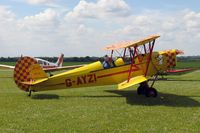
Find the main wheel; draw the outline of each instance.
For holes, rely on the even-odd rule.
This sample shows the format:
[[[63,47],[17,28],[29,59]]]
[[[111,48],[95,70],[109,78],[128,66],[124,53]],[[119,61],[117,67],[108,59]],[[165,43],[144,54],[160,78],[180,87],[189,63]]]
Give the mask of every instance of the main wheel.
[[[145,94],[145,90],[146,88],[145,87],[140,85],[137,89],[137,94],[140,95]]]
[[[147,82],[146,81],[141,83],[140,84],[140,85],[137,90],[137,94],[139,95],[143,95],[147,92],[146,91],[149,87]]]
[[[148,97],[157,97],[157,90],[155,88],[151,87],[147,89],[145,93],[145,96]]]

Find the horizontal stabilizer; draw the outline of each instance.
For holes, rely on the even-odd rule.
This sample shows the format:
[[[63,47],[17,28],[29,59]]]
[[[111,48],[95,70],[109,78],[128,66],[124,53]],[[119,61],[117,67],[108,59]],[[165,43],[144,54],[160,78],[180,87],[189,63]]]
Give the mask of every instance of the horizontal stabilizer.
[[[137,76],[130,79],[128,83],[127,80],[119,84],[118,85],[118,89],[121,90],[129,87],[143,82],[149,80],[147,78],[142,75],[141,76]]]
[[[22,84],[29,85],[34,85],[45,81],[49,79],[47,78],[43,78],[45,79],[40,79],[35,81],[21,82]]]

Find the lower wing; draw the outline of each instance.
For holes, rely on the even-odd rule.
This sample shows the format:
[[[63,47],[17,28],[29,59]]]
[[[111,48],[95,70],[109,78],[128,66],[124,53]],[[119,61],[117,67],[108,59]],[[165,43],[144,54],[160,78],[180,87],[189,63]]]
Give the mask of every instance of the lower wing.
[[[185,68],[187,69],[178,69],[168,70],[166,71],[168,75],[169,74],[182,73],[194,70],[195,69],[189,68]]]
[[[124,89],[129,87],[143,82],[148,80],[145,76],[141,75],[139,76],[138,76],[131,78],[128,82],[127,80],[119,84],[118,83],[118,88],[119,90]]]

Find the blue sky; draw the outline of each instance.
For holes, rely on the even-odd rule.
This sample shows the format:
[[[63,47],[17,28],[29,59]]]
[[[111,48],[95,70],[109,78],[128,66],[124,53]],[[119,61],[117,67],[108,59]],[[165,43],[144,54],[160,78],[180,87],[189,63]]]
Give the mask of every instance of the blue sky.
[[[199,55],[200,48],[198,48],[200,37],[200,2],[196,0],[185,1],[181,0],[151,0],[80,0],[1,0],[0,3],[0,56],[20,56],[21,54],[33,56],[56,56],[63,52],[67,56],[99,56],[104,55],[104,51],[99,50],[103,47],[108,44],[126,40],[133,40],[142,38],[152,34],[161,34],[156,50],[170,49],[175,48],[180,49],[185,51],[185,55]]]
[[[177,10],[188,9],[186,8],[191,9],[195,11],[200,11],[199,4],[200,6],[200,1],[198,0],[185,0],[187,1],[181,0],[139,0],[125,0],[130,7],[132,7],[134,12],[140,12],[144,10],[164,10],[168,11],[172,10],[172,11]],[[1,0],[0,3],[1,5],[5,5],[10,6],[13,11],[16,12],[17,16],[19,17],[23,17],[27,15],[32,15],[37,13],[41,11],[47,7],[46,5],[31,5],[23,1],[26,1],[24,0]],[[79,2],[79,0],[55,0],[55,4],[56,3],[59,5],[61,5],[67,9],[73,9]],[[86,0],[89,2],[94,2],[97,0]]]
[[[126,0],[128,4],[129,3],[131,3],[129,4],[139,10],[149,9],[160,10],[179,10],[187,8],[194,9],[192,10],[198,11],[200,10],[199,6],[200,2],[197,0]]]

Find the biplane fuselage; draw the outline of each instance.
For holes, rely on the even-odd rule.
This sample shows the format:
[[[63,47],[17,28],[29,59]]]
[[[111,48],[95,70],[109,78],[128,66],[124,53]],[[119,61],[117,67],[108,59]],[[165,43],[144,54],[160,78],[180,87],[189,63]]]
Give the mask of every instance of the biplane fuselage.
[[[17,69],[14,74],[16,85],[17,83],[18,87],[25,91],[40,91],[61,89],[76,88],[83,87],[100,86],[118,84],[118,89],[123,89],[133,85],[142,83],[147,81],[149,77],[153,76],[161,72],[165,71],[171,67],[175,66],[176,60],[177,50],[172,50],[156,52],[153,52],[153,48],[155,41],[159,36],[154,36],[132,44],[127,46],[121,45],[120,48],[123,47],[125,48],[124,52],[124,56],[119,58],[112,62],[115,66],[108,68],[104,68],[103,64],[99,61],[71,70],[52,76],[48,76],[37,63],[31,63],[25,68],[22,67],[25,65],[19,65],[22,69]],[[25,79],[18,76],[21,71],[26,71],[29,75],[24,75]],[[143,53],[138,51],[139,46],[145,47]],[[130,57],[126,58],[126,52],[129,50]],[[144,45],[149,42],[148,48]],[[117,48],[114,46],[111,53]],[[22,62],[24,61],[19,61],[18,64]],[[25,69],[28,67],[30,69]]]
[[[91,86],[95,86],[110,85],[119,83],[127,79],[128,77],[129,72],[130,68],[130,64],[121,66],[117,66],[112,68],[104,69],[101,62],[98,61],[98,62],[93,63],[74,70],[64,73],[50,77],[49,78],[48,80],[42,83],[32,87],[32,89],[37,91],[44,90],[54,89],[69,88],[86,87]],[[131,75],[132,76],[136,76],[141,74],[142,73],[139,65],[137,65],[131,70],[134,71]],[[89,70],[91,67],[91,71]]]
[[[120,62],[121,65],[113,67],[106,69],[104,69],[102,64],[99,60],[97,62],[69,71],[50,77],[45,81],[41,83],[35,85],[30,88],[35,91],[52,90],[58,89],[73,88],[85,87],[94,86],[98,86],[109,85],[118,84],[124,81],[126,81],[129,75],[130,71],[131,64],[125,64],[125,62]],[[153,56],[152,62],[150,62],[149,67],[147,74],[148,77],[152,76],[156,74],[158,69],[160,71],[167,70],[166,63],[167,65],[167,59],[166,61],[164,56],[163,63],[159,65],[160,61],[156,58],[160,55],[157,51],[152,54]],[[140,62],[136,58],[135,61],[136,62],[132,68],[130,77],[136,77],[141,75],[145,75],[146,70],[147,66],[147,62],[148,61],[144,60]],[[121,61],[123,60],[120,57]],[[173,49],[172,52],[174,51]]]

